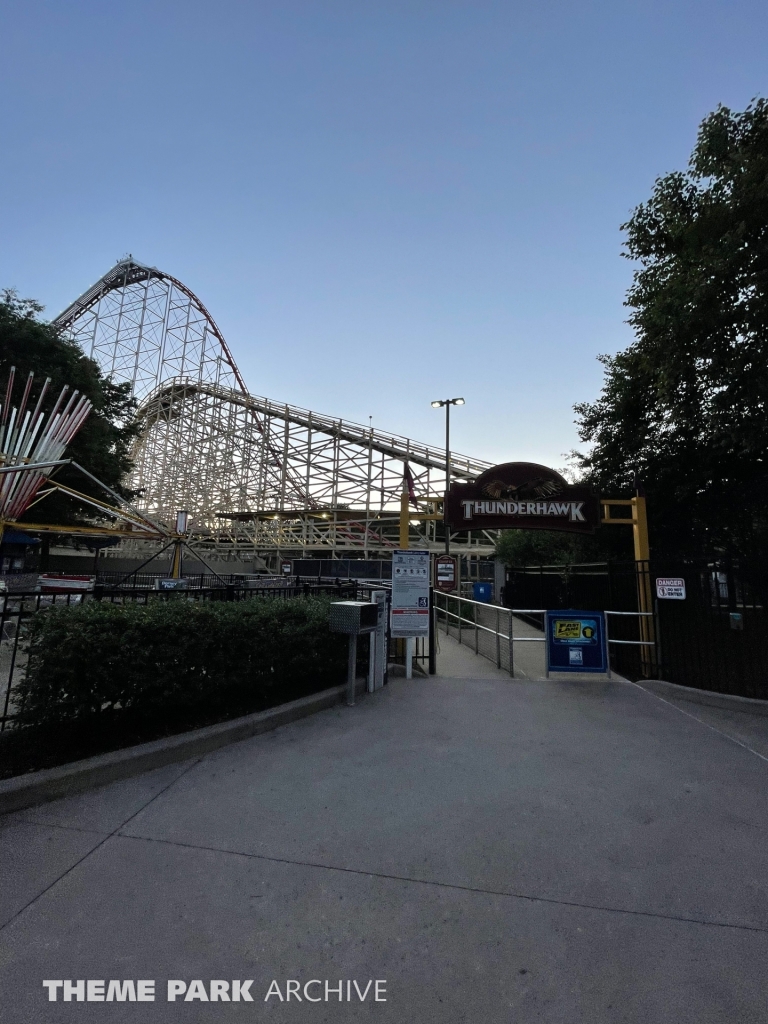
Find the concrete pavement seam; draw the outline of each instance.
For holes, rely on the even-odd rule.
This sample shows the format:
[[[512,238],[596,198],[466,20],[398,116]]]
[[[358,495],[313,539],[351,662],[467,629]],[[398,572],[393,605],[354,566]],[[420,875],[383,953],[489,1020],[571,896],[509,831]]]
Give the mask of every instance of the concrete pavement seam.
[[[41,898],[101,847],[155,800],[168,790],[188,772],[203,760],[203,756],[196,759],[164,787],[157,792],[144,804],[113,830],[104,836],[102,840],[96,844],[74,863],[22,907],[3,922],[0,922],[0,931],[2,931],[24,912]]]
[[[731,929],[768,934],[768,928],[729,922],[722,922],[615,907],[597,905],[509,891],[496,890],[445,882],[414,878],[386,873],[271,856],[177,841],[130,834],[120,832],[117,837],[144,842],[177,847],[295,866],[312,868],[335,872],[461,891],[575,908],[620,915],[638,916],[710,927]]]
[[[659,701],[666,704],[682,714],[696,721],[700,724],[722,736],[733,743],[754,755],[765,762],[768,762],[768,757],[755,750],[747,744],[697,717],[690,712],[677,706],[677,705],[663,697],[653,691],[649,690],[637,683],[630,681],[633,686]]]

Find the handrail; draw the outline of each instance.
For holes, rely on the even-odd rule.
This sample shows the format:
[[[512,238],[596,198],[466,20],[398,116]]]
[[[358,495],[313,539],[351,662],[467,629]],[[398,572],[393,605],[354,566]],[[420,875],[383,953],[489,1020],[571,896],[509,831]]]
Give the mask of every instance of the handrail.
[[[445,615],[446,635],[448,634],[449,618],[457,620],[459,639],[461,644],[461,626],[463,622],[475,630],[475,653],[479,653],[477,641],[479,631],[490,633],[497,637],[497,667],[501,668],[500,659],[500,641],[503,636],[509,643],[509,674],[514,679],[514,665],[513,644],[521,642],[531,642],[546,643],[546,636],[536,637],[513,636],[513,622],[515,615],[546,614],[549,609],[517,609],[474,600],[457,595],[435,590],[435,598],[446,598],[446,605],[442,607],[435,600],[435,611]],[[509,616],[509,627],[506,633],[477,622],[477,617],[470,619],[461,614],[461,606],[457,612],[449,609],[447,602],[449,598],[453,600],[496,612],[498,625],[498,616],[502,611]],[[652,647],[656,646],[654,641],[642,640],[620,640],[611,638],[608,632],[606,620],[606,640],[608,645],[613,644]],[[604,610],[604,615],[634,616],[638,617],[653,616],[654,612]],[[611,674],[609,664],[608,673],[609,679]]]
[[[510,610],[522,612],[525,610],[519,609],[510,609],[506,606],[496,605],[489,602],[482,602],[441,591],[435,590],[435,594],[447,599],[449,598],[455,600],[470,604],[479,605],[485,608],[497,608],[501,610],[509,612]],[[547,611],[543,609],[537,611],[542,612]],[[532,613],[531,611],[526,613]]]
[[[655,614],[652,612],[630,611],[623,611],[605,610],[603,614],[610,615],[637,616],[652,616]]]

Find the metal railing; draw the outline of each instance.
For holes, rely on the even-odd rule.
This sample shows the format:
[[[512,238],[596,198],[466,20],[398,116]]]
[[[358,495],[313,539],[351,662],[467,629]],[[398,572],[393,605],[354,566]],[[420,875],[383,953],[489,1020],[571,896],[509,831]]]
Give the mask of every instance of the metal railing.
[[[474,648],[474,653],[494,661],[499,669],[504,664],[511,677],[515,678],[514,653],[515,645],[521,643],[546,643],[544,624],[547,609],[510,608],[436,591],[434,606],[438,622],[442,614],[446,635],[450,635],[450,628],[453,621],[456,637],[460,643]],[[610,650],[610,645],[629,645],[648,647],[656,648],[656,641],[614,639],[610,637],[606,617],[606,640]],[[638,612],[605,610],[604,615],[643,617],[653,617],[653,612]],[[540,632],[542,636],[515,634],[514,624],[516,618],[521,620],[520,624]],[[483,635],[491,639],[491,653],[481,649],[480,639]],[[542,616],[542,627],[525,620],[535,616]],[[466,610],[461,606],[470,606],[472,617],[461,613]],[[469,644],[464,638],[468,632],[473,639]],[[502,630],[502,616],[506,616],[506,628]],[[545,657],[545,677],[550,676]],[[610,657],[606,676],[611,677]],[[480,621],[483,612],[487,613],[485,622]]]

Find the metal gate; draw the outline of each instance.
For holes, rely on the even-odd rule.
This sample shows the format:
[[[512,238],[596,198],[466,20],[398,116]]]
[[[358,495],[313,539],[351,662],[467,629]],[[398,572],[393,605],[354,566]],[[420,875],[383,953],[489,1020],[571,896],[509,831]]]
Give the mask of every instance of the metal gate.
[[[732,561],[705,559],[694,561],[655,560],[648,563],[608,562],[573,565],[511,567],[507,571],[502,603],[509,607],[589,609],[638,613],[640,587],[649,588],[653,598],[654,659],[652,676],[682,685],[753,698],[768,699],[768,620],[765,609],[768,598],[768,571],[760,561],[748,567]],[[648,674],[643,663],[641,645],[612,643],[611,660],[613,670],[634,680]],[[610,616],[610,639],[642,641],[639,615]],[[686,583],[686,600],[669,600],[656,598],[656,578],[681,577]]]
[[[457,595],[435,592],[435,612],[438,628],[508,672],[511,677],[544,678],[547,674],[544,624],[547,609],[534,607],[510,608],[471,600]],[[641,648],[649,646],[649,642],[641,638],[642,629],[636,624],[645,613],[631,611],[605,610],[607,622],[606,630],[612,667],[617,672],[615,662],[628,659],[624,652],[628,650],[636,652]],[[615,634],[626,634],[632,631],[627,625],[630,619],[634,622],[637,638],[626,638]],[[641,656],[635,652],[637,664],[641,663]]]

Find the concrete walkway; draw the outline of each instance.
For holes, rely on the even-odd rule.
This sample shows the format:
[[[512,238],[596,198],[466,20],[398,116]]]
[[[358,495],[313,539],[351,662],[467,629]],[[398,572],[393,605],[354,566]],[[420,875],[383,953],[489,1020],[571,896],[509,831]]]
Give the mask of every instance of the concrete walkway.
[[[714,709],[680,709],[627,682],[514,680],[443,636],[439,678],[396,681],[352,708],[340,707],[191,762],[6,817],[2,825],[0,1017],[11,1024],[69,1021],[376,1021],[409,1024],[433,1022],[756,1024],[768,1016],[768,817],[768,762],[755,750],[768,739],[768,718],[751,725],[753,744],[736,743]],[[144,1004],[48,1002],[42,979],[155,979],[158,1001]],[[312,981],[386,979],[386,1002],[341,1002],[263,1002],[272,980]],[[166,979],[252,979],[253,1003],[166,1002]]]

